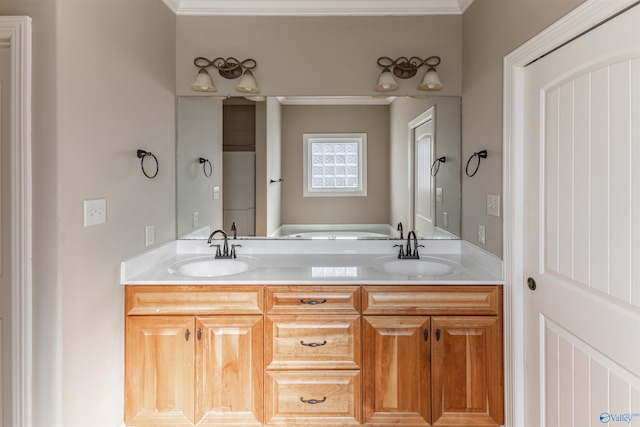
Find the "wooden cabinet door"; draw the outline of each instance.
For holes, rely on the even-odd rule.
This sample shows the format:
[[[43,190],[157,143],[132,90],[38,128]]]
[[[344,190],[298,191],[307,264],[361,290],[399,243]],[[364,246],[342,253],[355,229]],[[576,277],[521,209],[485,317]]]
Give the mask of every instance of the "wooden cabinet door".
[[[222,316],[198,317],[196,323],[196,417],[199,426],[219,426],[223,425],[250,426],[261,426],[264,412],[263,394],[264,390],[263,363],[263,316],[247,315],[245,316]]]
[[[430,316],[365,316],[363,324],[363,372],[364,420],[368,426],[388,426],[392,425],[413,426],[429,426],[431,417],[430,372],[431,368],[430,343]]]
[[[155,316],[139,317],[131,316],[126,318],[125,349],[125,422],[126,426],[156,426],[160,425],[189,426],[194,425],[194,328],[195,322],[193,316]]]
[[[432,317],[432,350],[433,424],[439,426],[497,426],[503,424],[503,391],[502,326],[500,317],[486,316],[482,317],[476,316],[460,317]]]

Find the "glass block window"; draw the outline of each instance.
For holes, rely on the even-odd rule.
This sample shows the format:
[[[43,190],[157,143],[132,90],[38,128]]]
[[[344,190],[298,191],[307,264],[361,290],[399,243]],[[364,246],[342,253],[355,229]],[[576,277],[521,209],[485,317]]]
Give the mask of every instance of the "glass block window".
[[[366,134],[304,134],[303,138],[304,148],[304,195],[309,197],[318,196],[366,196]]]

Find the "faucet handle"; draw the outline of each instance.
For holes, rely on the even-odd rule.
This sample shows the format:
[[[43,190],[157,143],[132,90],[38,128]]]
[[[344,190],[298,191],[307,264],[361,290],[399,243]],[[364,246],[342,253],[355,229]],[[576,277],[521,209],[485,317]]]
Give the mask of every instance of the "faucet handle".
[[[236,252],[235,249],[237,247],[242,247],[242,245],[240,244],[232,244],[231,247],[231,257],[233,258],[237,258]]]
[[[404,246],[401,244],[395,244],[397,245],[393,245],[393,247],[398,247],[400,248],[398,258],[400,258],[404,256]]]
[[[420,244],[418,245],[414,248],[414,256],[419,256],[418,252],[418,248],[420,247],[424,248],[425,246]]]
[[[220,244],[213,244],[209,246],[212,247],[216,247],[216,252],[215,256],[217,257],[221,256],[221,253]]]

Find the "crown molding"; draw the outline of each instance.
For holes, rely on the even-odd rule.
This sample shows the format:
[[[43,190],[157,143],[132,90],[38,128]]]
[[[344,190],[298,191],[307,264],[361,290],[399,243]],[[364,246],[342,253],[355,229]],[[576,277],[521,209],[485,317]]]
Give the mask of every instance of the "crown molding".
[[[388,105],[396,98],[392,96],[384,97],[356,96],[313,96],[315,97],[301,96],[286,97],[277,97],[278,101],[283,105]]]
[[[383,16],[440,15],[461,15],[469,6],[473,0],[319,0],[311,0],[303,2],[296,0],[162,0],[176,15],[185,16]]]

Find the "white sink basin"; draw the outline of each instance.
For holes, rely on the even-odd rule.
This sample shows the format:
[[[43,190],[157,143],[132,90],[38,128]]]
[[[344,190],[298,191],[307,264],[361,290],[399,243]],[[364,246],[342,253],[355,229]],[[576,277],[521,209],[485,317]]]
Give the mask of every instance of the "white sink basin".
[[[169,273],[191,277],[218,277],[231,275],[241,273],[247,271],[252,268],[252,264],[249,259],[245,257],[233,259],[215,259],[211,256],[188,259],[174,264],[169,267]]]
[[[389,258],[380,259],[376,268],[382,271],[390,274],[414,277],[439,277],[449,275],[459,271],[463,268],[454,262],[439,258],[431,257],[422,257],[419,259],[399,259],[395,257]]]

